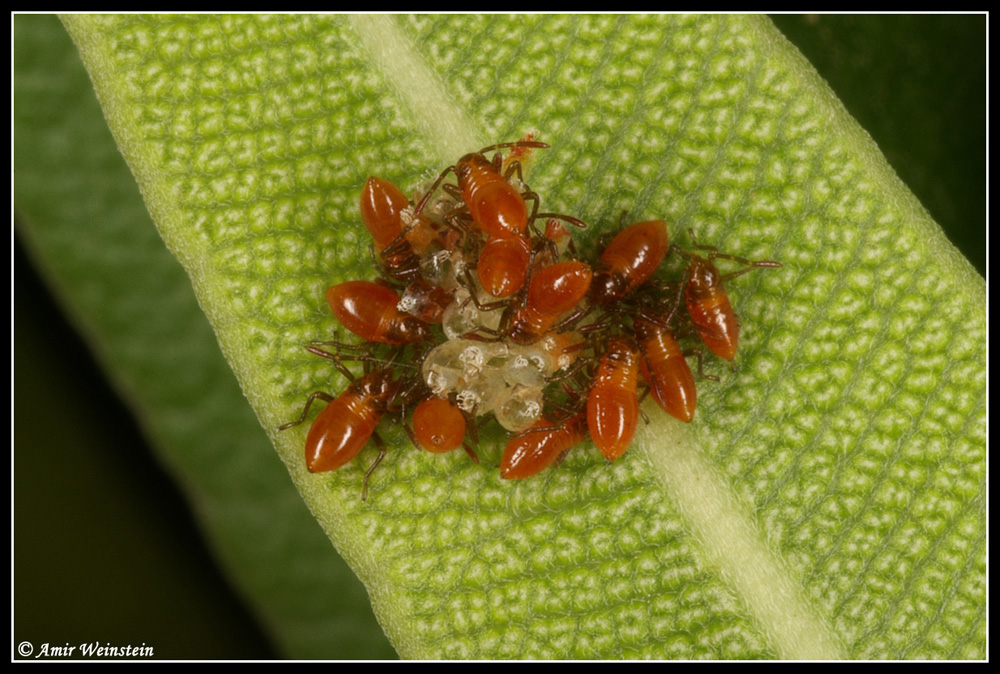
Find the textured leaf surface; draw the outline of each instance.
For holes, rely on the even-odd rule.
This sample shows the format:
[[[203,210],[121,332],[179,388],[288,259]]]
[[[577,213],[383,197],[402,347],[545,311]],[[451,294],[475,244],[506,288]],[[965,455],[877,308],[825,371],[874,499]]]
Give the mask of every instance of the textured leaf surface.
[[[985,275],[986,243],[986,164],[987,158],[986,15],[780,15],[771,17],[779,29],[797,46],[834,90],[852,116],[871,134],[894,169],[981,275]]]
[[[192,501],[217,558],[225,565],[277,644],[291,657],[392,657],[371,612],[364,589],[335,552],[303,504],[227,366],[181,266],[164,247],[107,126],[71,40],[56,17],[18,16],[15,21],[15,193],[21,236],[43,267],[51,286],[115,380],[116,388],[137,412],[145,432]],[[17,398],[17,504],[15,639],[60,644],[92,639],[113,643],[150,644],[157,658],[262,657],[242,646],[231,626],[211,623],[233,619],[209,605],[218,590],[202,586],[184,554],[156,537],[160,519],[174,517],[162,502],[147,503],[127,492],[150,487],[120,483],[133,478],[100,443],[120,443],[121,429],[111,426],[84,433],[75,429],[90,409],[89,390],[77,400],[79,362],[60,362],[64,345],[55,342],[41,358],[52,366],[34,384],[46,402],[39,422],[29,417],[26,398]],[[24,341],[17,349],[18,378],[35,376],[27,353],[47,345]],[[46,489],[55,525],[48,529],[29,498]],[[102,491],[96,505],[80,505],[89,489]],[[133,558],[141,570],[123,576],[123,565]],[[62,549],[70,542],[87,550],[84,554]],[[58,618],[33,620],[29,612]]]
[[[266,429],[295,417],[307,392],[344,385],[300,346],[335,329],[322,300],[330,282],[371,275],[356,209],[358,191],[370,172],[412,189],[426,168],[438,169],[470,149],[537,130],[553,149],[538,153],[530,182],[551,207],[596,223],[587,236],[615,227],[619,212],[666,219],[681,242],[688,227],[728,252],[783,261],[785,267],[734,281],[732,293],[744,324],[739,373],[702,385],[696,422],[688,427],[655,414],[630,453],[611,467],[589,446],[541,478],[511,485],[463,458],[419,455],[395,433],[396,450],[376,474],[367,506],[357,500],[363,460],[328,476],[307,476],[300,457],[304,430],[271,436],[308,505],[367,586],[386,633],[405,657],[983,657],[985,650],[985,289],[982,280],[953,249],[811,69],[770,25],[757,17],[401,18],[397,17],[71,17],[66,21],[95,82],[105,112],[164,238],[184,264],[237,376]]]

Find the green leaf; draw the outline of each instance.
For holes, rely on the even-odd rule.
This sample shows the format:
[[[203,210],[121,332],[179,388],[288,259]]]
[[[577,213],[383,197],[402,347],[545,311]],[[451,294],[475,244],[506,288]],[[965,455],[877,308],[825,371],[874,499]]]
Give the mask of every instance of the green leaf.
[[[773,17],[778,28],[799,48],[839,96],[848,111],[875,140],[901,178],[980,273],[985,275],[986,169],[986,15],[837,15],[782,15]]]
[[[801,55],[760,17],[74,17],[64,19],[89,70],[111,127],[164,239],[184,265],[228,360],[309,508],[365,584],[386,634],[403,657],[902,658],[982,658],[985,654],[985,283],[949,243]],[[715,366],[720,383],[701,382],[698,414],[688,427],[655,411],[630,452],[610,467],[592,446],[573,452],[559,469],[514,485],[498,479],[494,446],[481,467],[460,456],[430,456],[411,450],[400,432],[391,433],[394,450],[373,478],[369,503],[358,501],[365,457],[331,475],[309,476],[302,465],[303,429],[280,434],[273,429],[296,415],[309,391],[344,386],[325,364],[303,352],[300,345],[334,331],[322,294],[331,282],[372,275],[356,204],[364,178],[372,172],[408,188],[472,148],[519,137],[532,129],[553,148],[539,152],[529,181],[549,208],[578,215],[594,225],[583,238],[590,244],[627,209],[633,218],[664,217],[680,242],[689,227],[727,252],[785,264],[735,280],[730,290],[743,325],[737,374]],[[198,477],[224,510],[247,508],[234,484],[256,480],[252,494],[278,492],[272,478],[244,465],[240,448],[194,443],[169,455],[191,490]],[[281,511],[268,524],[286,535],[282,576],[302,583],[298,539],[309,535]],[[230,529],[215,544],[245,549],[236,569],[274,538]],[[290,621],[257,601],[290,654],[309,657]],[[192,400],[208,407],[210,377],[195,380]],[[266,585],[257,567],[237,582]],[[158,297],[155,277],[137,297]],[[333,611],[339,602],[332,591],[321,600]],[[310,624],[319,641],[333,632]]]
[[[108,128],[71,40],[56,17],[15,17],[15,193],[19,231],[74,323],[80,328],[166,465],[190,499],[214,554],[283,652],[295,658],[385,658],[394,654],[373,617],[363,586],[338,556],[299,497],[231,373],[178,261],[164,247]],[[241,607],[229,608],[218,578],[205,575],[201,548],[173,522],[185,514],[168,512],[176,498],[151,479],[155,468],[133,457],[136,441],[122,448],[124,431],[81,377],[80,355],[65,360],[66,344],[52,338],[51,320],[33,329],[40,297],[24,296],[23,270],[19,268],[15,429],[16,519],[15,640],[62,645],[97,640],[103,645],[150,644],[159,659],[271,657]]]

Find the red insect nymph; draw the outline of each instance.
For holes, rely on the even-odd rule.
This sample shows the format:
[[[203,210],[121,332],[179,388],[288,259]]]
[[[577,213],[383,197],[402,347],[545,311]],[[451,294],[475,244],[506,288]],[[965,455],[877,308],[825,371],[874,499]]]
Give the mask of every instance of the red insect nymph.
[[[619,232],[604,250],[595,271],[595,275],[591,290],[591,301],[596,304],[604,304],[612,300],[621,298],[649,279],[660,265],[666,255],[669,244],[666,223],[661,220],[652,220],[633,224]]]
[[[628,448],[636,431],[639,413],[637,390],[639,367],[639,355],[623,340],[615,340],[609,344],[607,353],[602,357],[587,400],[587,412],[588,426],[595,444],[610,462],[620,457]]]
[[[350,331],[368,341],[398,345],[429,340],[431,335],[426,323],[398,309],[400,298],[392,289],[368,281],[350,281],[330,287],[327,292],[327,301],[335,317]]]

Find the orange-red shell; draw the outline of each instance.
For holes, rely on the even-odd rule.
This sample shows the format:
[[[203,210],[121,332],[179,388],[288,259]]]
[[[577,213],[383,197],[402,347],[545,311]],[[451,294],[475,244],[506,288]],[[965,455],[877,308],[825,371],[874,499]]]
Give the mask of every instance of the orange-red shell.
[[[426,323],[397,309],[400,297],[391,289],[369,281],[350,281],[329,287],[326,295],[328,303],[335,317],[350,331],[368,341],[399,345],[427,340],[431,337]]]
[[[732,308],[718,270],[710,260],[694,256],[688,266],[688,280],[685,291],[687,308],[692,322],[703,341],[713,353],[727,360],[733,360],[737,350],[739,325],[737,318]]]
[[[416,232],[423,233],[424,227],[410,229],[403,237],[402,212],[410,206],[409,200],[401,190],[390,182],[374,177],[369,177],[362,191],[360,206],[363,222],[374,240],[376,249],[383,254],[383,262],[390,275],[395,278],[407,280],[417,275],[420,261],[411,244],[411,239],[417,239]],[[384,251],[391,246],[389,254]]]
[[[651,220],[632,224],[617,234],[603,251],[598,265],[592,289],[592,298],[595,303],[601,304],[623,297],[650,278],[662,262],[667,252],[669,245],[666,223],[661,220]]]
[[[668,330],[643,320],[635,320],[636,335],[644,355],[640,362],[640,371],[650,387],[650,394],[663,410],[680,420],[690,423],[695,412],[697,397],[695,380],[678,344]]]
[[[609,461],[614,461],[628,449],[637,428],[639,409],[637,391],[639,364],[638,354],[623,341],[617,340],[609,344],[607,353],[602,357],[587,400],[587,421],[593,441]]]
[[[402,233],[401,214],[410,204],[408,199],[400,189],[390,182],[374,177],[369,177],[362,191],[360,207],[363,222],[375,241],[377,250],[382,251]]]
[[[527,226],[528,210],[523,198],[516,188],[506,181],[489,160],[479,153],[464,155],[455,166],[455,170],[462,195],[472,218],[491,238],[505,238],[515,236],[523,236]]]
[[[418,442],[426,451],[434,453],[445,453],[461,447],[466,433],[466,420],[460,409],[448,400],[434,397],[421,402],[414,411],[412,420],[414,433]]]
[[[358,454],[367,443],[375,429],[382,413],[372,406],[364,396],[348,391],[329,403],[314,421],[307,438],[305,448],[307,469],[314,473],[334,470],[346,464]]]
[[[533,476],[551,465],[571,448],[586,438],[586,419],[584,414],[557,425],[546,419],[539,420],[529,429],[511,438],[506,447],[501,462],[501,478],[506,479],[521,479]]]
[[[520,344],[530,344],[537,340],[542,334],[553,326],[561,315],[574,308],[588,292],[592,278],[592,271],[587,264],[576,261],[568,261],[555,264],[545,268],[534,275],[530,281],[526,305],[523,309],[515,313],[510,336],[512,340]]]
[[[305,456],[307,469],[314,473],[334,470],[346,464],[360,452],[371,437],[389,401],[398,389],[386,370],[377,370],[356,381],[342,394],[327,405],[312,423],[305,445]]]
[[[493,238],[485,244],[480,254],[477,264],[477,272],[480,283],[485,291],[494,297],[502,298],[511,296],[521,288],[525,279],[530,261],[530,241],[525,237]]]

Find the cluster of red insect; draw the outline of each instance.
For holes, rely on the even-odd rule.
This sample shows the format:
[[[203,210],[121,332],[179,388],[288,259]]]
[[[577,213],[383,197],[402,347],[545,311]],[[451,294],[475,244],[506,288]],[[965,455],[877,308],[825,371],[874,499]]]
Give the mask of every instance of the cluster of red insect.
[[[352,281],[329,287],[326,297],[336,319],[365,342],[353,346],[337,340],[311,342],[307,350],[330,360],[352,383],[338,398],[321,391],[311,394],[301,416],[281,429],[301,424],[316,398],[329,403],[314,421],[306,441],[306,464],[311,473],[336,469],[353,459],[372,438],[381,452],[365,475],[362,499],[366,498],[369,478],[387,451],[375,428],[384,416],[402,425],[415,446],[440,454],[462,447],[477,464],[478,428],[492,417],[512,434],[500,464],[503,479],[526,478],[560,462],[571,448],[589,437],[611,462],[627,450],[638,425],[640,396],[649,394],[666,412],[683,421],[692,421],[696,402],[695,380],[686,358],[695,355],[703,379],[701,347],[682,350],[677,340],[695,334],[712,353],[731,362],[737,351],[738,325],[723,284],[755,267],[779,267],[777,262],[747,260],[694,243],[704,255],[669,244],[666,224],[658,219],[625,226],[604,246],[595,265],[581,260],[566,225],[584,227],[581,220],[564,214],[540,212],[540,197],[524,183],[520,166],[534,148],[548,147],[530,139],[496,145],[461,157],[412,201],[393,184],[373,177],[366,182],[361,196],[361,216],[373,239],[372,258],[380,277],[378,281]],[[682,260],[682,278],[672,281],[653,275],[671,255]],[[720,258],[742,264],[739,270],[722,275],[713,262]],[[365,374],[356,378],[343,362],[361,361]],[[443,182],[453,172],[458,184]],[[505,159],[500,148],[512,148]]]

